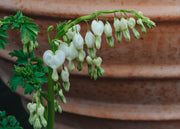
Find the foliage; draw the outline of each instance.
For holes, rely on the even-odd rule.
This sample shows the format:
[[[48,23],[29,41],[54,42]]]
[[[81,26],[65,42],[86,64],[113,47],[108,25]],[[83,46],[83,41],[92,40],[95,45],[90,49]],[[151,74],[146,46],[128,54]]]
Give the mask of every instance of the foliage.
[[[4,111],[0,111],[0,129],[23,129],[20,125],[19,123],[14,116],[8,115],[10,116],[6,116],[6,112]]]
[[[13,16],[5,16],[4,19],[0,19],[0,48],[5,49],[5,44],[8,44],[7,40],[5,38],[9,37],[8,36],[6,33],[6,30],[9,30],[10,28],[16,30],[20,29],[21,33],[21,39],[24,43],[24,40],[26,40],[26,42],[31,41],[35,42],[37,37],[37,32],[38,34],[39,30],[36,24],[29,21],[33,20],[32,19],[25,16],[22,16],[24,15],[20,12],[17,12],[17,14]]]
[[[14,66],[14,71],[13,69],[14,75],[14,76],[10,78],[10,79],[9,83],[12,90],[14,91],[16,90],[18,85],[22,86],[25,89],[24,94],[31,94],[35,88],[35,90],[40,90],[43,83],[47,82],[47,77],[44,75],[49,72],[47,67],[43,67],[43,63],[41,59],[37,57],[34,57],[34,52],[29,53],[31,54],[26,54],[21,50],[13,50],[15,51],[8,54],[12,56],[13,57],[17,57],[16,63],[18,64]]]

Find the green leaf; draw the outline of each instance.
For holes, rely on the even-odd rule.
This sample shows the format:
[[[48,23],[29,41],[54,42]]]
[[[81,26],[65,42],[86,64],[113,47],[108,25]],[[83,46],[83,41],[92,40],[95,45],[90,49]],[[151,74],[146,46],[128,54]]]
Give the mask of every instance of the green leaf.
[[[14,91],[17,89],[18,84],[22,85],[23,84],[23,80],[22,76],[14,76],[10,78],[10,86],[13,92]]]
[[[7,37],[9,36],[2,30],[0,30],[0,36],[8,38]]]
[[[26,83],[24,87],[25,89],[24,93],[25,95],[30,94],[32,93],[34,89],[30,84]]]

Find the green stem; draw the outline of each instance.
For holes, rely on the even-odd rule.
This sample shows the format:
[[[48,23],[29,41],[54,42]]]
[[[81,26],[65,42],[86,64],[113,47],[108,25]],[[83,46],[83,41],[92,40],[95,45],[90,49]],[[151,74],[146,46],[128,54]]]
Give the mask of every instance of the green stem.
[[[120,12],[124,12],[128,13],[137,14],[136,12],[132,10],[119,9],[117,10],[111,10],[105,11],[107,10],[103,11],[99,11],[95,13],[93,13],[90,15],[80,17],[73,21],[69,24],[66,26],[56,34],[55,39],[58,39],[62,37],[60,36],[63,32],[67,32],[68,29],[80,22],[85,20],[89,20],[94,18],[98,16],[98,15],[105,14],[113,13]]]
[[[47,125],[46,129],[53,129],[54,125],[54,119],[55,115],[54,106],[54,86],[55,82],[53,80],[51,76],[52,76],[52,70],[53,69],[49,68],[48,81],[48,90],[49,100],[46,102],[48,102],[47,107],[48,112],[47,110],[48,114],[47,113],[48,118],[47,121]]]

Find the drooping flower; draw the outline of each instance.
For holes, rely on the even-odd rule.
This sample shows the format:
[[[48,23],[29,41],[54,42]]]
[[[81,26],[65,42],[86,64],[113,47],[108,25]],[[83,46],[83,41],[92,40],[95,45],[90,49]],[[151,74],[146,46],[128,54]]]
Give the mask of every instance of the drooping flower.
[[[120,43],[122,39],[122,30],[120,24],[121,24],[120,20],[115,17],[114,19],[114,23],[113,23],[115,30],[115,35],[117,42],[119,42]]]
[[[43,55],[43,59],[46,64],[53,69],[52,78],[55,82],[56,81],[58,80],[58,76],[57,69],[59,67],[64,63],[65,59],[65,55],[63,51],[59,50],[56,51],[54,55],[53,52],[50,50],[46,50],[48,51],[45,51]]]
[[[129,41],[130,41],[130,34],[128,28],[127,20],[123,18],[121,18],[121,24],[120,25],[123,32],[123,34],[126,40]]]
[[[85,42],[87,46],[87,48],[94,48],[95,38],[95,37],[89,30],[86,34],[85,38]]]
[[[62,71],[61,72],[61,78],[63,82],[69,82],[69,73],[67,67],[64,67]]]
[[[67,33],[66,34],[69,40],[72,40],[75,34],[76,34],[76,30],[78,32],[80,32],[81,27],[79,26],[81,25],[77,24],[75,25],[69,29]]]
[[[105,25],[104,30],[104,32],[106,36],[107,41],[110,47],[113,47],[114,45],[114,40],[112,36],[112,28],[109,22],[108,21]]]
[[[129,18],[127,22],[129,27],[130,28],[131,28],[133,32],[133,36],[138,39],[139,39],[140,35],[139,33],[135,28],[136,23],[135,19],[131,17],[132,18]]]
[[[96,48],[99,49],[100,49],[101,45],[101,36],[104,30],[104,26],[103,22],[99,20],[100,21],[94,20],[93,19],[91,26],[93,32],[95,36],[96,42]]]

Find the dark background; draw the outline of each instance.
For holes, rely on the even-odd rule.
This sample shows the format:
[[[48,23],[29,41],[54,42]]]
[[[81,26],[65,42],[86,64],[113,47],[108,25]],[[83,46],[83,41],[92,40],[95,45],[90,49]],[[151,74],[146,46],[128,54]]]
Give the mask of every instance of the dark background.
[[[29,115],[28,114],[24,109],[21,102],[20,96],[11,91],[2,81],[0,78],[0,110],[3,111],[3,110],[6,111],[7,116],[8,115],[12,115],[16,117],[16,118],[20,123],[21,127],[23,127],[25,129],[33,129],[31,125],[28,122]]]

